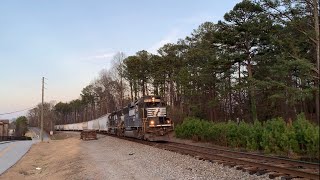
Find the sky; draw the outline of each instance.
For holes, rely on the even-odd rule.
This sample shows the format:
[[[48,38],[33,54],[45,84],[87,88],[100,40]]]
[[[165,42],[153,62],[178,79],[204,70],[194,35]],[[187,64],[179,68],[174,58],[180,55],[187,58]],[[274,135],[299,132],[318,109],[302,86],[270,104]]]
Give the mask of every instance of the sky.
[[[239,0],[228,0],[224,1],[216,0],[163,0],[159,1],[141,0],[119,0],[115,1],[99,0],[52,0],[1,0],[0,5],[0,119],[10,119],[21,115],[25,115],[26,111],[2,115],[1,114],[27,109],[35,106],[41,102],[41,78],[46,77],[45,101],[66,102],[78,98],[82,89],[96,78],[101,70],[110,68],[113,55],[118,52],[124,52],[127,56],[132,55],[141,50],[146,50],[152,53],[156,53],[157,49],[168,43],[176,43],[178,39],[182,39],[187,36],[202,23],[207,21],[216,22],[223,19],[223,15],[232,9]]]

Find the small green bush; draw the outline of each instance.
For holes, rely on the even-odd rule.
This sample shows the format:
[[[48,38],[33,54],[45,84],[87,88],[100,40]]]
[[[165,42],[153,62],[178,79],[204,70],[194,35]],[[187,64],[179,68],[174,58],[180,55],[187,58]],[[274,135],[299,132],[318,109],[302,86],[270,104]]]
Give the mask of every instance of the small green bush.
[[[237,142],[239,134],[238,133],[237,124],[234,122],[228,122],[225,126],[224,130],[225,132],[228,146],[235,147],[237,147]]]
[[[268,153],[278,153],[282,151],[283,151],[283,144],[282,139],[285,139],[285,133],[286,125],[282,118],[276,118],[278,119],[274,119],[267,121],[264,125],[264,127],[262,137],[261,145],[263,149],[264,150]]]
[[[260,143],[262,140],[263,128],[261,122],[257,121],[255,121],[253,125],[251,125],[248,131],[249,134],[247,140],[247,149],[252,150],[262,150],[262,145],[261,147]]]
[[[293,122],[293,125],[295,133],[295,138],[297,141],[299,148],[299,153],[306,154],[310,156],[319,158],[319,126],[315,126],[313,125],[308,121],[306,119],[303,115],[299,115],[296,121]]]
[[[180,138],[184,138],[189,139],[196,135],[202,134],[201,133],[201,128],[202,130],[201,122],[202,124],[201,120],[188,117],[181,125],[178,125],[175,129],[176,136]]]
[[[237,143],[236,141],[237,147],[242,147],[247,148],[248,146],[249,140],[251,129],[254,129],[251,126],[253,125],[244,122],[240,122],[238,126],[237,127]]]
[[[216,144],[222,145],[226,145],[227,143],[226,137],[224,133],[224,125],[220,123],[212,123],[209,127],[208,141],[212,142]]]

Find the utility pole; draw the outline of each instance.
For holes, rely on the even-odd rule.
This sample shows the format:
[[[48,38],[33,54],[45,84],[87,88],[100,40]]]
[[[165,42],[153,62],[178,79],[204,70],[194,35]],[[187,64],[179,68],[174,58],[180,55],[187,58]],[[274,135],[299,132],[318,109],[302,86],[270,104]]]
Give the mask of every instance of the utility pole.
[[[40,137],[42,143],[43,141],[43,118],[44,104],[44,77],[42,77],[42,97],[41,112],[41,126]]]

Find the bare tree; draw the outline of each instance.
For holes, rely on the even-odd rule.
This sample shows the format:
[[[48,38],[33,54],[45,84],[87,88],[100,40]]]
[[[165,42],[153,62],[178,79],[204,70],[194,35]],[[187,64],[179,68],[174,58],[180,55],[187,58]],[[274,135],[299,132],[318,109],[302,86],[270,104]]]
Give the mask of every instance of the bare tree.
[[[118,53],[114,55],[113,60],[113,66],[111,70],[112,74],[114,78],[114,80],[118,82],[118,87],[114,87],[118,90],[119,94],[119,103],[120,107],[123,107],[124,103],[124,97],[125,89],[124,76],[123,62],[126,57],[126,55],[122,52],[118,52]]]

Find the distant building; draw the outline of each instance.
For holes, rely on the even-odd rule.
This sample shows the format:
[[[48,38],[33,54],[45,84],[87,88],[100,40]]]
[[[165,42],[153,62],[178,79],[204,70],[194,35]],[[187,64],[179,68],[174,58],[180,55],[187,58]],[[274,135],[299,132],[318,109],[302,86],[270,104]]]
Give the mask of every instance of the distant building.
[[[0,120],[0,137],[5,136],[9,136],[9,120]]]

